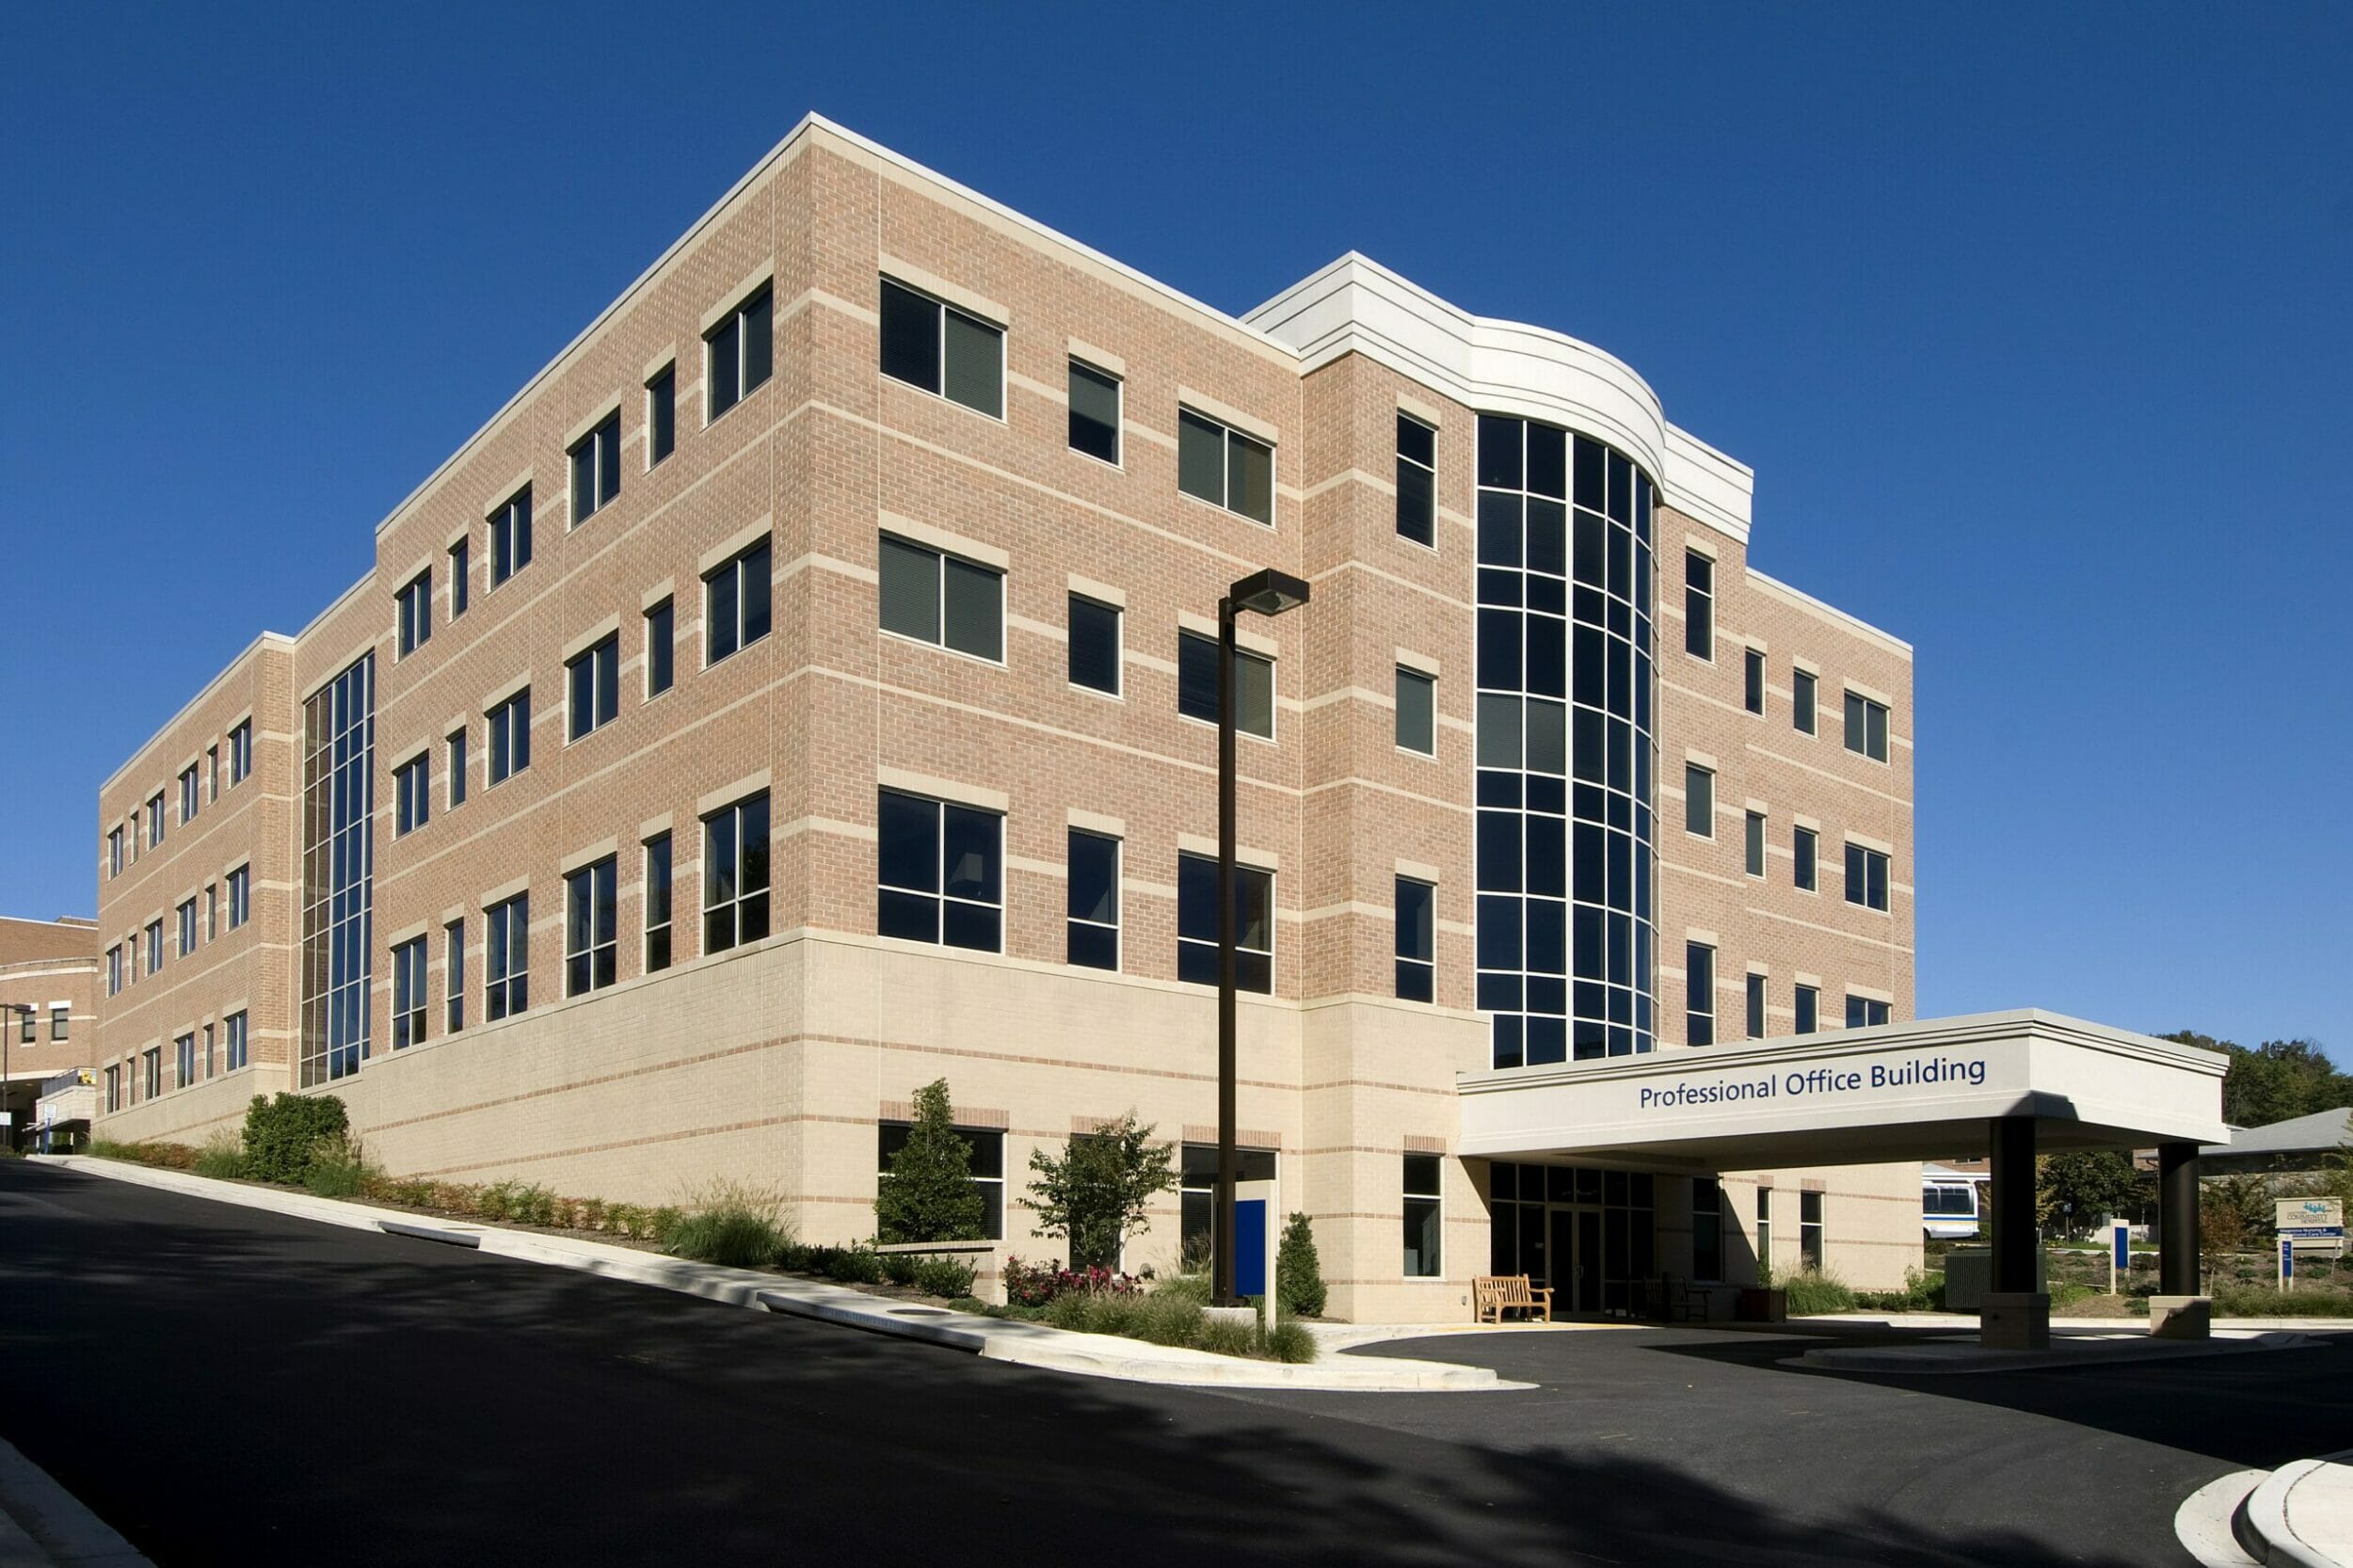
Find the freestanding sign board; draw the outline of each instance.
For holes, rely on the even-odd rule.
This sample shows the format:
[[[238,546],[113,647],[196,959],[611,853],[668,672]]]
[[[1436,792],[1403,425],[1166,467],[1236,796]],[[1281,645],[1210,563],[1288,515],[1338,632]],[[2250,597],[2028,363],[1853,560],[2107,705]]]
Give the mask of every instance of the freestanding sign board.
[[[2275,1204],[2275,1227],[2282,1245],[2292,1244],[2297,1251],[2335,1255],[2342,1251],[2345,1239],[2343,1202],[2339,1198],[2280,1198]]]

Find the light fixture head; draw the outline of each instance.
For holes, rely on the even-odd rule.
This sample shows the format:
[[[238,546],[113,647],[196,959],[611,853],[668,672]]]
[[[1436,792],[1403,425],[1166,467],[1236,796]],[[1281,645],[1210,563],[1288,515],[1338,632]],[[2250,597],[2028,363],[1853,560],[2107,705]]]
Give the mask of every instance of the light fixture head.
[[[1228,595],[1237,607],[1266,616],[1273,616],[1307,602],[1310,596],[1310,586],[1305,581],[1270,568],[1233,584]]]

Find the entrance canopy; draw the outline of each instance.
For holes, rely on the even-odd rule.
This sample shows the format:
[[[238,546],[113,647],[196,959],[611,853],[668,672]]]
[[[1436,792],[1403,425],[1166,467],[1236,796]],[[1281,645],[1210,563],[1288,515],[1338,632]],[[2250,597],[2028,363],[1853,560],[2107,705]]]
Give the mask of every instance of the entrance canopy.
[[[1967,1157],[1990,1153],[1995,1119],[2032,1116],[2036,1145],[2044,1151],[2225,1143],[2230,1136],[2220,1114],[2225,1055],[2044,1012],[2020,1010],[1699,1048],[1668,1047],[1641,1055],[1463,1075],[1459,1080],[1462,1153],[1477,1158],[1565,1157],[1627,1168],[1688,1174]]]

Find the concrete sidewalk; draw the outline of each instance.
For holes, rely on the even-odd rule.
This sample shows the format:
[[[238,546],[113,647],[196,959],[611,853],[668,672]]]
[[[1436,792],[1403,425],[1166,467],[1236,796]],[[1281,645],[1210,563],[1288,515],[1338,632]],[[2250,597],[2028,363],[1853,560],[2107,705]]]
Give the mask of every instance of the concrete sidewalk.
[[[1494,1391],[1529,1386],[1501,1380],[1488,1368],[1394,1358],[1324,1358],[1305,1366],[1252,1360],[1107,1336],[1082,1334],[883,1297],[827,1282],[697,1262],[604,1242],[425,1215],[86,1156],[35,1156],[40,1161],[85,1174],[327,1224],[449,1245],[701,1297],[732,1305],[789,1314],[973,1352],[987,1359],[1083,1375],[1178,1385],[1347,1391]]]

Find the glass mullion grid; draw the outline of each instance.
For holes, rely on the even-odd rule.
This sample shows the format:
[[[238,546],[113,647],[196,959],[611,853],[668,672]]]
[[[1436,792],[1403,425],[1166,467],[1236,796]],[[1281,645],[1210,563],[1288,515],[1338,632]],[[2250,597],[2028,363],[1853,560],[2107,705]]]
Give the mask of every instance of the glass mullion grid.
[[[1481,833],[1478,1006],[1495,1015],[1494,1064],[1500,1067],[1648,1050],[1653,1041],[1652,857],[1655,745],[1652,734],[1651,485],[1628,460],[1601,444],[1513,419],[1481,418],[1478,684],[1481,725],[1519,715],[1520,745],[1481,734],[1478,788]],[[1538,703],[1566,696],[1565,781],[1538,738],[1551,717]]]
[[[305,711],[302,1008],[300,1015],[300,1081],[305,1087],[354,1073],[369,1049],[368,995],[372,958],[373,656],[356,663],[307,701]]]

